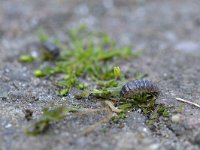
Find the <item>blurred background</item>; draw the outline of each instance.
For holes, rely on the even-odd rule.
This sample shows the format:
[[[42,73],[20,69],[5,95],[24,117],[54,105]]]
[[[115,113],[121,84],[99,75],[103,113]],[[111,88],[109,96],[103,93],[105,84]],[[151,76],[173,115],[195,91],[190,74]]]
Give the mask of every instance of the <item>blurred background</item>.
[[[40,26],[52,34],[57,34],[62,36],[62,32],[71,27],[79,26],[80,23],[84,23],[88,25],[90,29],[96,30],[99,29],[109,33],[114,38],[119,41],[120,44],[126,44],[134,46],[137,49],[155,49],[153,50],[162,49],[173,49],[184,53],[196,51],[199,47],[198,41],[200,29],[199,4],[199,0],[175,0],[171,1],[149,0],[151,1],[143,0],[87,0],[83,1],[79,0],[49,0],[48,2],[41,0],[34,1],[18,0],[0,0],[0,27],[1,49],[10,51],[10,49],[20,49],[21,46],[35,40],[35,32]],[[13,50],[12,53],[16,53]]]

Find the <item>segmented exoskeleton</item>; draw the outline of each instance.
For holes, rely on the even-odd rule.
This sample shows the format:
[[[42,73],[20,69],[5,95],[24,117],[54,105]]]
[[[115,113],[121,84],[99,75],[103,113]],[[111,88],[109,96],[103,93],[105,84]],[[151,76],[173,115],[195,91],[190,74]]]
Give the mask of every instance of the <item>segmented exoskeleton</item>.
[[[160,92],[158,86],[154,83],[152,81],[146,80],[133,80],[135,81],[131,81],[125,84],[122,88],[120,92],[121,97],[124,98],[133,98],[133,97],[138,95],[141,94],[148,94],[152,96],[156,96],[156,97],[158,96]]]

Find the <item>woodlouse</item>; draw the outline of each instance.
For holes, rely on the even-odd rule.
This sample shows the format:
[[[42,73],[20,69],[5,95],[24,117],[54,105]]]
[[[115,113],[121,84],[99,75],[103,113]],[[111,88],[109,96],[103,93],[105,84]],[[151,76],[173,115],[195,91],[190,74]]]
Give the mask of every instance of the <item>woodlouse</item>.
[[[50,58],[54,58],[58,56],[59,56],[60,52],[60,51],[59,47],[56,47],[58,46],[53,43],[46,41],[47,42],[43,43],[43,47],[44,51],[43,51],[46,56]]]
[[[156,84],[149,80],[135,80],[131,81],[125,84],[122,88],[120,92],[121,97],[124,98],[133,98],[133,97],[138,95],[139,94],[148,94],[154,96],[158,96],[160,92],[158,86]]]

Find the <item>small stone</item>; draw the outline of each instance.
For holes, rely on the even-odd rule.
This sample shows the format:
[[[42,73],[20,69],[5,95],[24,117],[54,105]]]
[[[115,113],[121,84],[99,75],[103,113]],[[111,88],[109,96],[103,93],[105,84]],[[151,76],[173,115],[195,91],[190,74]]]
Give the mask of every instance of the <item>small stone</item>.
[[[172,116],[171,119],[173,123],[179,123],[181,120],[181,115],[180,114],[176,114]]]

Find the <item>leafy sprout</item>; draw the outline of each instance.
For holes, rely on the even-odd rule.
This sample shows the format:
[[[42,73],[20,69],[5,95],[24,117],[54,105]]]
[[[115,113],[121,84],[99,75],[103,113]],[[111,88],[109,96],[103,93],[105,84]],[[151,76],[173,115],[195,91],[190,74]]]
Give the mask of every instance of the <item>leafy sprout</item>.
[[[114,67],[114,73],[115,79],[118,79],[120,76],[120,70],[119,66],[115,66],[117,67]]]

